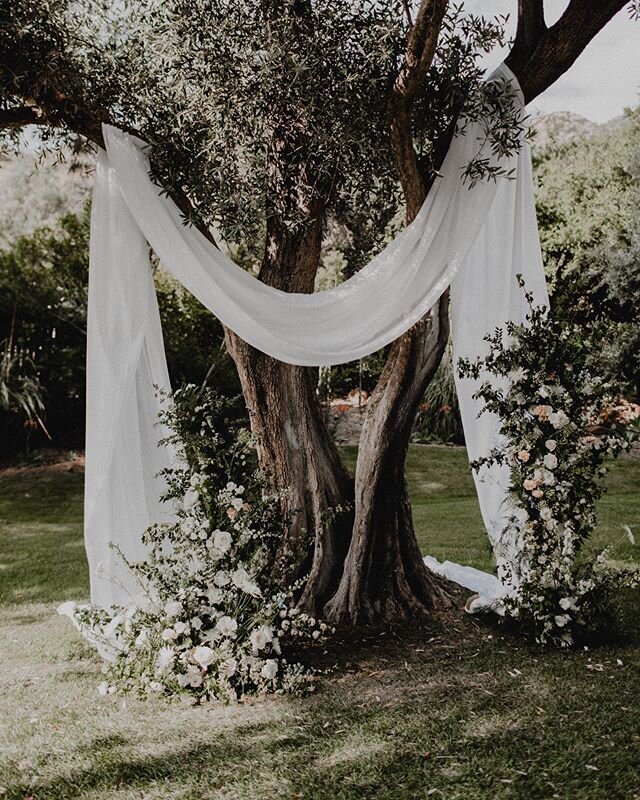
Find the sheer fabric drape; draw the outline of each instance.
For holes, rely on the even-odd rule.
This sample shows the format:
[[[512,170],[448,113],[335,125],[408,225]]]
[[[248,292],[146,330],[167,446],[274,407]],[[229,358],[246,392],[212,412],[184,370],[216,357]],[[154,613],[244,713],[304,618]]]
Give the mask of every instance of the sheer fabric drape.
[[[480,124],[471,124],[453,140],[437,180],[416,219],[358,274],[334,289],[309,295],[286,293],[267,286],[236,265],[194,228],[184,227],[178,208],[150,181],[148,161],[140,142],[115,128],[103,126],[106,150],[99,155],[92,213],[88,342],[85,536],[91,574],[92,602],[105,606],[134,602],[137,591],[110,542],[132,560],[145,556],[140,534],[149,524],[167,518],[159,500],[163,482],[155,474],[172,462],[172,452],[156,444],[163,433],[156,424],[160,403],[156,389],[169,387],[160,322],[147,249],[147,241],[166,268],[222,322],[255,347],[280,360],[299,365],[334,365],[366,356],[394,340],[420,319],[451,284],[451,316],[455,356],[473,357],[484,352],[483,335],[508,319],[521,320],[525,311],[515,277],[520,272],[541,302],[546,298],[533,200],[530,153],[525,141],[518,153],[500,160],[500,165],[513,172],[513,178],[481,182],[470,188],[462,179],[462,170],[483,145],[484,132]],[[509,558],[509,547],[500,541],[509,474],[493,469],[475,477],[483,518],[498,559]],[[485,414],[478,419],[473,380],[457,381],[470,458],[487,451],[498,435],[497,421]],[[516,84],[514,76],[503,65],[497,75]],[[513,101],[521,108],[520,94]]]

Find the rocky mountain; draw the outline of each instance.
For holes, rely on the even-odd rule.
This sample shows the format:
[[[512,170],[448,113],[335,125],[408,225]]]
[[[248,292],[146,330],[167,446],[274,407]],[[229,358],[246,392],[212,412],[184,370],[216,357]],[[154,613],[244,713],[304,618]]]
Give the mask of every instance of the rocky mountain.
[[[606,135],[616,129],[627,124],[627,119],[624,115],[613,119],[603,124],[596,123],[578,114],[567,111],[563,111],[533,116],[530,121],[534,134],[531,146],[540,152],[551,145],[563,145],[578,139],[583,139]]]

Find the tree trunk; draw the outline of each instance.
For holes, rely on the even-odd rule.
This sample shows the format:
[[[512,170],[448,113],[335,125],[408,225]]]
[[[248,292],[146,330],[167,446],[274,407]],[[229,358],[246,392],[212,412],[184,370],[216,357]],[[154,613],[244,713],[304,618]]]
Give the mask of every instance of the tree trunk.
[[[416,413],[425,390],[441,360],[448,337],[448,292],[433,310],[407,333],[394,342],[381,377],[368,405],[361,434],[356,474],[356,512],[351,543],[338,590],[325,608],[325,613],[332,622],[341,625],[383,621],[390,622],[422,616],[447,599],[440,582],[425,566],[415,535],[405,472],[405,462]]]
[[[225,330],[227,346],[237,367],[254,434],[257,438],[260,465],[269,473],[272,484],[277,488],[287,487],[283,506],[291,521],[278,551],[275,566],[284,584],[308,574],[301,603],[310,613],[318,614],[323,602],[336,588],[350,539],[353,499],[353,482],[327,429],[317,396],[317,370],[295,366],[278,361],[253,348],[230,331]],[[296,235],[279,228],[275,220],[271,219],[260,278],[271,286],[291,292],[312,292],[319,261],[322,231],[321,221],[318,214],[316,220],[302,233]],[[335,513],[336,507],[347,509],[346,513]]]

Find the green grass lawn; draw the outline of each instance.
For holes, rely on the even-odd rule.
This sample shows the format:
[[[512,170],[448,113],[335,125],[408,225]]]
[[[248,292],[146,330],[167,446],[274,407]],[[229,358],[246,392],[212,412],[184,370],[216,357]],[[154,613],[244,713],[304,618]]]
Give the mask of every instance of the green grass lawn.
[[[327,657],[337,667],[319,681],[316,693],[307,698],[267,698],[232,707],[97,696],[100,668],[97,657],[78,637],[68,621],[55,615],[55,606],[63,600],[87,597],[87,573],[81,539],[82,476],[76,473],[43,472],[0,480],[0,800],[134,800],[201,800],[344,799],[409,800],[435,797],[450,800],[518,799],[625,800],[640,799],[640,638],[636,618],[638,597],[627,598],[627,626],[619,636],[589,650],[544,651],[483,620],[459,615],[440,620],[421,630],[388,632],[334,648]],[[410,451],[408,468],[416,525],[423,549],[435,555],[489,568],[490,562],[463,450],[416,446]],[[640,463],[615,463],[608,480],[610,492],[601,503],[597,545],[613,542],[617,557],[633,558],[633,548],[621,540],[623,522],[640,534]]]

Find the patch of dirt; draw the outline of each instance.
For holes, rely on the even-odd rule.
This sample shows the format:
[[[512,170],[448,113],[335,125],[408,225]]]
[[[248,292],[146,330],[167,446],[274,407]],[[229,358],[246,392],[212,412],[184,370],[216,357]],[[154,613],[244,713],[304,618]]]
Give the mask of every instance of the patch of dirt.
[[[59,448],[50,448],[32,453],[28,461],[0,464],[0,479],[13,477],[28,474],[37,474],[43,472],[84,472],[85,464],[85,457],[83,452],[75,451]]]

